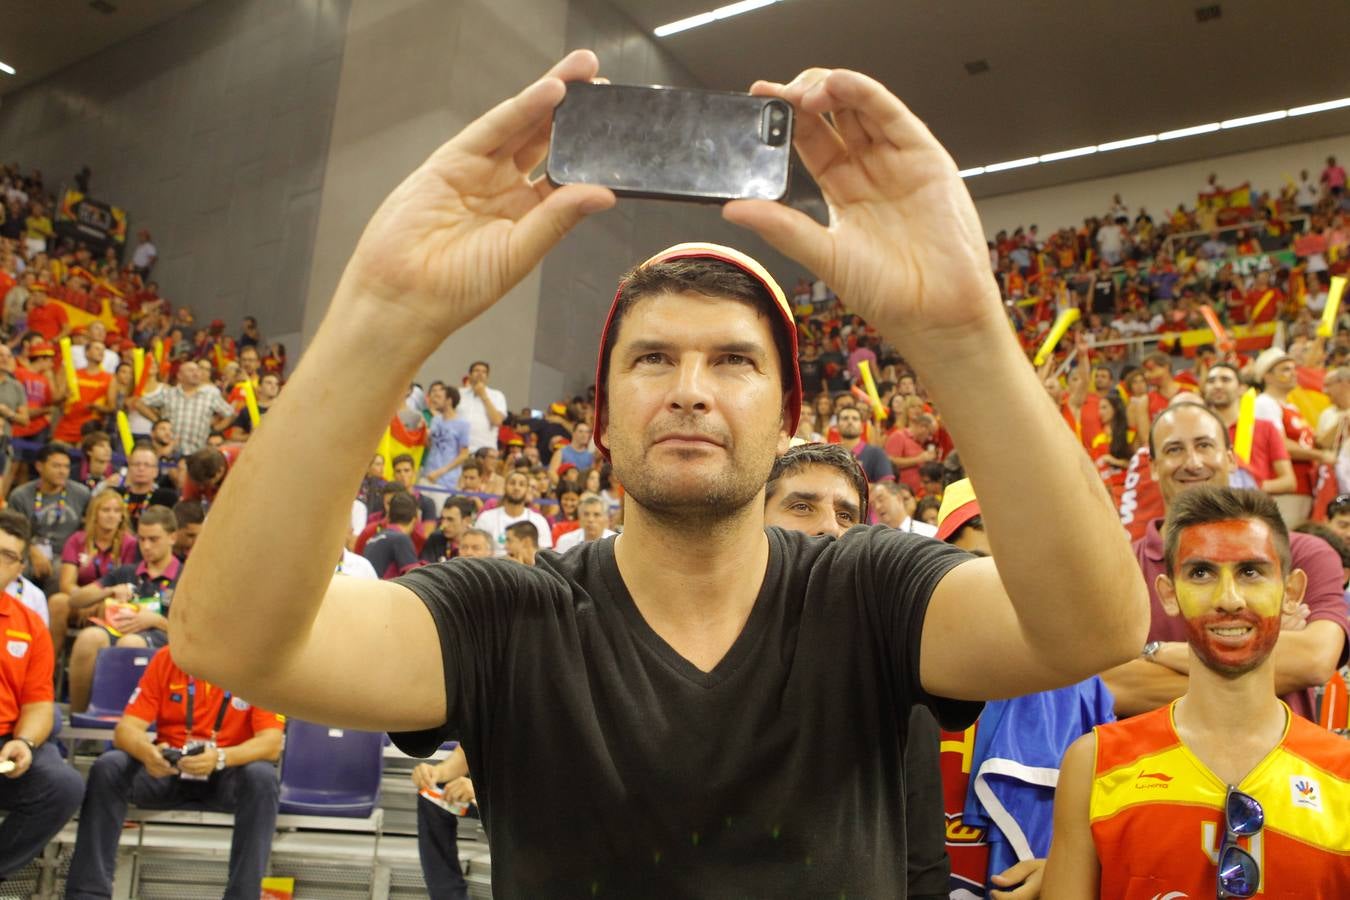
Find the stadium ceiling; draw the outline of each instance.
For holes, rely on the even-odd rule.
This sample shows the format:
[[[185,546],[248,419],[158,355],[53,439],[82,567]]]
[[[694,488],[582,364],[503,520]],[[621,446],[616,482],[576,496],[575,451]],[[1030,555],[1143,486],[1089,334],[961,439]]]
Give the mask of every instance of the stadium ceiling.
[[[0,60],[14,68],[17,75],[0,75],[0,96],[32,83],[178,15],[204,0],[0,0]]]
[[[787,0],[656,40],[706,88],[744,90],[756,77],[786,82],[807,65],[844,66],[864,71],[885,83],[926,121],[963,169],[1350,96],[1350,59],[1328,35],[1342,29],[1344,8],[1335,0],[1273,4],[1264,0],[1130,0],[1041,0],[1032,4],[1000,0]],[[974,177],[967,182],[975,196],[989,196],[1350,132],[1350,107],[1332,111]],[[720,0],[610,0],[645,31],[716,8]]]

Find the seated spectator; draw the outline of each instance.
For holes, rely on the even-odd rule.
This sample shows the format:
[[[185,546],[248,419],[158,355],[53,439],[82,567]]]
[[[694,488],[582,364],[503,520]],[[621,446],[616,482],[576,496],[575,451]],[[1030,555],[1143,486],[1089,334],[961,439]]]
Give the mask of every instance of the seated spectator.
[[[578,517],[578,506],[581,492],[578,485],[579,478],[573,478],[560,483],[555,493],[558,505],[557,515],[553,517],[551,533],[554,546],[557,547],[560,537],[575,530],[581,526]],[[569,474],[577,470],[571,469]]]
[[[162,479],[168,478],[181,490],[184,474],[179,470],[183,456],[179,447],[173,424],[168,418],[160,418],[155,420],[151,430],[151,442],[159,461],[159,474]]]
[[[94,488],[95,494],[106,489],[116,492],[123,500],[133,531],[137,525],[142,512],[151,505],[172,507],[178,502],[179,492],[167,480],[159,477],[159,463],[154,448],[147,442],[139,442],[130,453],[125,473],[113,473]]]
[[[925,414],[909,416],[909,426],[894,429],[885,441],[884,450],[893,466],[897,479],[917,494],[920,488],[919,467],[923,463],[937,460],[937,452],[932,440],[936,425],[932,416]]]
[[[28,425],[29,420],[28,397],[25,385],[17,376],[17,364],[14,354],[7,345],[0,344],[0,493],[7,493],[12,475],[10,461],[14,455],[10,445],[13,435],[12,427]]]
[[[1164,570],[1154,585],[1168,615],[1182,620],[1188,643],[1189,672],[1183,697],[1147,715],[1099,727],[1073,744],[1063,759],[1056,800],[1054,841],[1045,875],[1046,897],[1148,896],[1162,892],[1197,898],[1213,891],[1218,872],[1219,896],[1350,897],[1350,858],[1344,833],[1344,804],[1330,798],[1350,796],[1350,758],[1343,740],[1292,713],[1278,698],[1272,652],[1282,637],[1281,616],[1300,601],[1308,579],[1292,560],[1287,530],[1272,500],[1256,492],[1203,486],[1176,497],[1169,509],[1164,538]],[[1165,783],[1166,791],[1139,789]]]
[[[494,547],[494,556],[506,557],[506,535],[508,526],[520,521],[530,521],[537,529],[539,544],[546,549],[552,549],[551,531],[547,521],[543,515],[527,508],[527,495],[530,487],[528,475],[518,469],[507,476],[500,506],[485,510],[477,517],[475,527],[490,534]]]
[[[578,422],[573,429],[569,443],[563,445],[552,454],[548,468],[551,480],[555,483],[559,477],[561,466],[569,464],[578,470],[588,470],[595,465],[596,453],[590,449],[591,427],[585,422]]]
[[[608,538],[613,536],[617,533],[609,529],[609,512],[607,503],[599,494],[587,493],[580,498],[577,508],[579,527],[562,534],[555,544],[556,551],[562,553],[578,545]]]
[[[366,541],[361,552],[381,578],[394,578],[419,565],[418,551],[409,535],[416,529],[418,514],[416,501],[406,491],[393,494],[390,498],[388,508],[388,517],[379,530]]]
[[[410,777],[419,794],[417,802],[417,827],[419,856],[428,896],[432,900],[468,900],[468,890],[459,861],[457,846],[457,829],[460,816],[446,808],[444,804],[454,804],[461,808],[476,801],[466,757],[461,746],[457,746],[445,759],[437,763],[421,763],[414,767]],[[427,794],[435,792],[443,796],[443,804],[438,802]]]
[[[192,803],[235,815],[225,898],[255,898],[268,864],[279,804],[279,786],[274,765],[282,751],[284,719],[214,685],[193,678],[175,665],[167,647],[161,649],[153,657],[114,732],[113,747],[93,763],[81,812],[76,843],[66,883],[66,897],[77,900],[111,897],[120,838],[129,803],[147,809],[176,809]]]
[[[534,566],[539,546],[539,530],[533,522],[526,520],[511,523],[506,528],[505,551],[508,558],[529,566]]]
[[[420,560],[429,563],[442,562],[459,555],[459,542],[466,530],[472,527],[478,509],[472,498],[453,496],[447,499],[440,512],[439,527],[426,538],[419,555]]]
[[[935,536],[937,529],[913,518],[910,512],[917,503],[909,486],[895,480],[871,485],[871,501],[869,505],[874,512],[877,524],[929,537]]]
[[[886,454],[881,448],[868,443],[864,439],[862,410],[854,407],[848,407],[837,411],[836,418],[840,445],[854,454],[860,461],[869,482],[878,482],[895,477],[895,470]]]
[[[938,497],[926,496],[917,501],[914,517],[921,523],[936,529],[940,511],[941,502]]]
[[[465,530],[460,539],[459,546],[459,558],[492,558],[495,554],[495,542],[492,534],[477,527]]]
[[[462,463],[456,489],[463,493],[482,493],[482,472],[481,463],[475,458],[471,458]]]
[[[117,566],[97,581],[79,588],[70,595],[71,609],[80,610],[111,599],[121,604],[134,604],[134,609],[120,606],[104,613],[104,624],[84,628],[77,635],[70,659],[70,694],[72,711],[83,712],[88,706],[95,661],[98,651],[115,641],[117,646],[160,648],[168,643],[168,611],[182,566],[172,552],[177,524],[171,510],[163,507],[150,507],[143,513],[137,529],[137,539],[142,560],[139,564]]]
[[[941,502],[945,485],[946,469],[943,463],[932,461],[921,463],[919,469],[919,497],[924,498],[931,498]]]
[[[181,500],[199,500],[205,508],[209,508],[242,449],[238,444],[220,448],[206,446],[192,453],[185,459],[186,479],[182,485]]]
[[[111,460],[112,456],[112,439],[106,432],[96,430],[85,433],[80,443],[81,459],[78,465],[78,471],[72,476],[73,480],[83,485],[91,491],[112,474]]]
[[[416,463],[411,455],[406,453],[395,456],[392,462],[392,469],[395,481],[403,486],[410,497],[415,501],[418,514],[418,521],[430,523],[436,521],[436,507],[434,501],[428,496],[423,495],[416,487],[417,473]]]
[[[500,455],[498,449],[494,446],[480,448],[473,453],[480,466],[480,492],[500,496],[505,490],[505,476],[500,470]]]
[[[77,771],[65,763],[54,744],[45,743],[54,723],[54,656],[52,643],[42,619],[7,591],[0,598],[0,616],[6,635],[7,653],[0,654],[0,763],[13,763],[13,767],[0,778],[0,808],[6,815],[0,827],[0,880],[13,875],[41,854],[78,808],[85,788]],[[28,549],[30,529],[26,518],[8,510],[0,513],[0,582],[7,585],[20,576]]]
[[[66,615],[52,626],[53,637],[58,636],[63,646],[70,607],[69,597],[80,587],[98,582],[104,575],[121,565],[134,565],[139,559],[137,540],[129,523],[121,499],[115,491],[108,490],[96,494],[87,505],[82,529],[68,539],[62,551],[59,579],[60,592],[48,598],[51,611],[64,610]]]
[[[205,512],[200,502],[194,501],[180,501],[173,506],[173,511],[178,527],[175,533],[173,552],[180,562],[186,562],[204,524]]]
[[[1307,588],[1304,601],[1310,610],[1307,620],[1283,631],[1272,658],[1276,686],[1283,700],[1298,714],[1311,719],[1315,709],[1311,690],[1323,685],[1347,659],[1347,612],[1342,591],[1343,575],[1335,552],[1317,537],[1295,533],[1289,539],[1294,566],[1306,574]],[[1164,571],[1164,542],[1160,519],[1154,519],[1133,546],[1151,596],[1150,638],[1139,659],[1108,670],[1101,675],[1115,696],[1117,716],[1123,717],[1153,711],[1185,693],[1187,672],[1192,671],[1185,622],[1167,614],[1161,603],[1155,582]],[[1235,463],[1223,422],[1209,409],[1192,402],[1170,407],[1154,421],[1149,446],[1153,479],[1159,484],[1165,510],[1189,492],[1206,486],[1227,488]]]
[[[25,516],[33,529],[28,574],[49,596],[59,592],[59,581],[55,563],[68,538],[79,529],[91,493],[84,486],[70,481],[72,451],[66,444],[52,442],[43,447],[37,454],[35,466],[38,477],[13,489],[8,499],[8,507]],[[61,617],[53,615],[53,622]]]

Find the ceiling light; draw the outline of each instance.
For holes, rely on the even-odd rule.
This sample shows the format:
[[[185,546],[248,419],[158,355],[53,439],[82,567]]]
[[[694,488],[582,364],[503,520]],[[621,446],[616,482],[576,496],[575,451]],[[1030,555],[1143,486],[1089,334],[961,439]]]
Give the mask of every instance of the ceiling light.
[[[1028,166],[1040,163],[1040,159],[1037,155],[1023,158],[991,164],[985,166],[985,172],[990,173]]]
[[[1285,118],[1288,114],[1286,110],[1278,110],[1270,112],[1226,120],[1221,123],[1223,129],[1229,129],[1267,122]]]
[[[1288,115],[1292,117],[1321,112],[1350,106],[1350,97],[1292,108],[1288,110]]]
[[[1155,142],[1159,139],[1156,134],[1150,134],[1141,136],[1108,142],[1097,145],[1098,152],[1105,152],[1148,144]]]
[[[984,166],[979,166],[966,169],[963,169],[958,172],[959,177],[966,178],[981,175],[986,171]]]
[[[1056,161],[1089,155],[1097,152],[1097,147],[1094,145],[1067,150],[1044,154],[1039,157],[1039,162],[1044,163]]]
[[[1220,130],[1221,124],[1217,122],[1201,125],[1167,131],[1161,133],[1157,136],[1160,141],[1164,141],[1211,133]]]
[[[3,62],[0,62],[0,71],[10,75],[15,75],[16,71],[13,67]]]
[[[716,21],[732,17],[774,4],[781,0],[740,0],[740,2],[732,3],[707,12],[702,13],[660,26],[652,30],[655,37],[663,37],[706,25]]]

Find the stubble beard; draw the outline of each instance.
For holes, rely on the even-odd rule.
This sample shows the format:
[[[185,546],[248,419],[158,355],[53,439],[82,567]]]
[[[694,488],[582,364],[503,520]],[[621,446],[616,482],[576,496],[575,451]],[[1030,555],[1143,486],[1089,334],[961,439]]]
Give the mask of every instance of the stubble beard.
[[[648,448],[625,448],[621,440],[611,446],[615,478],[623,485],[627,497],[653,519],[665,527],[714,531],[733,519],[750,505],[758,502],[773,462],[772,448],[766,452],[762,464],[751,465],[737,457],[734,446],[726,446],[727,462],[700,485],[679,486],[675,482],[671,465],[658,465],[647,459]]]

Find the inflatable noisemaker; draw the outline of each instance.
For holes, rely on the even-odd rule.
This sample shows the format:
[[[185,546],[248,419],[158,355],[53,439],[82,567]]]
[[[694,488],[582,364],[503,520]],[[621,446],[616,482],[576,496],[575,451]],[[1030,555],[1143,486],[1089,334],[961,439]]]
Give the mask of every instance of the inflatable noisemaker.
[[[1235,350],[1235,343],[1222,324],[1212,307],[1208,303],[1200,306],[1200,313],[1214,335],[1216,348],[1226,353]]]
[[[253,384],[250,379],[246,378],[239,384],[244,397],[252,429],[257,429],[260,421],[260,413]]]
[[[858,369],[873,410],[875,419],[879,422],[887,418],[888,411],[882,403],[879,396],[874,379],[870,370],[870,363],[866,360],[859,360]]]
[[[139,347],[132,350],[133,379],[133,396],[141,396],[144,391],[145,382],[148,372],[145,362],[145,350]]]
[[[1060,313],[1036,354],[1034,358],[1034,365],[1038,367],[1044,364],[1072,325],[1080,319],[1082,313],[1076,308],[1070,308]]]
[[[1245,465],[1250,462],[1253,443],[1257,392],[1254,388],[1250,388],[1243,395],[1239,404],[1239,413],[1236,425],[1233,446],[1234,453]]]
[[[128,416],[125,411],[119,410],[116,414],[116,423],[119,435],[122,442],[124,454],[129,458],[131,452],[134,445],[132,433],[130,428]]]
[[[1347,280],[1345,276],[1334,276],[1330,281],[1329,291],[1322,318],[1317,330],[1318,336],[1324,338],[1334,337],[1340,302],[1347,286]]]
[[[63,368],[66,378],[69,395],[67,400],[68,404],[80,402],[80,394],[78,378],[73,359],[72,345],[69,337],[63,337],[58,341],[62,358]]]

